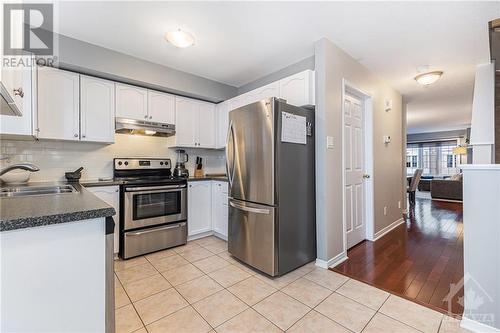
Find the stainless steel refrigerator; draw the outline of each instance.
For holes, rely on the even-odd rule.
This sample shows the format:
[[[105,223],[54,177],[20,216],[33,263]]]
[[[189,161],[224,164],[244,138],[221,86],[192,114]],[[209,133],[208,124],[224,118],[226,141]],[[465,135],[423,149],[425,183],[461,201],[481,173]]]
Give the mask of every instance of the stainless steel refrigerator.
[[[228,250],[232,255],[251,266],[272,276],[282,275],[315,259],[316,255],[315,181],[314,110],[292,106],[277,98],[269,98],[234,110],[229,113],[229,125],[226,148],[227,171],[229,180],[229,205]]]

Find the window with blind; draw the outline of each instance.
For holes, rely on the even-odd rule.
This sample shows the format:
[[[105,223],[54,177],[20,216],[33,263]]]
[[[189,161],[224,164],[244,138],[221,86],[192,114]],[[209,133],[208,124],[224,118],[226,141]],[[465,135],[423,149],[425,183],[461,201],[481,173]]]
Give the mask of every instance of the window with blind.
[[[457,164],[457,156],[453,154],[453,148],[457,147],[457,140],[449,140],[445,141],[425,142],[407,143],[406,160],[407,174],[412,175],[416,169],[423,169],[423,175],[432,176],[447,176],[459,173],[459,168]]]

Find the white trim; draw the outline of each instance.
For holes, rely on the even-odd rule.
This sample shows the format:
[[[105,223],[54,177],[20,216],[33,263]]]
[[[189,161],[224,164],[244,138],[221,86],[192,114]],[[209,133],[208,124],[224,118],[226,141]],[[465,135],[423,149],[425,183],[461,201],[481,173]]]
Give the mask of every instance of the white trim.
[[[371,176],[369,179],[364,181],[364,198],[365,239],[369,239],[373,238],[374,230],[374,189],[373,185],[374,181],[374,162],[373,147],[374,143],[373,136],[373,98],[370,94],[358,88],[346,79],[342,78],[342,89],[341,96],[342,102],[341,106],[342,118],[341,140],[342,144],[342,195],[343,233],[343,251],[347,252],[346,218],[345,203],[346,205],[345,190],[345,185],[346,181],[345,172],[345,149],[344,145],[345,141],[345,117],[344,102],[347,92],[363,100],[364,142],[364,163],[365,173]]]
[[[486,325],[482,323],[469,319],[463,316],[459,327],[469,330],[473,332],[482,333],[496,333],[500,332],[500,330],[494,327]]]
[[[208,231],[206,232],[202,232],[194,235],[188,236],[187,241],[191,241],[205,237],[209,236],[214,235],[214,232],[212,231]]]
[[[348,259],[347,254],[346,252],[343,252],[338,255],[333,258],[332,258],[327,261],[320,259],[317,258],[315,264],[317,266],[326,269],[335,267]]]
[[[500,164],[469,164],[465,165],[462,165],[460,168],[464,170],[500,170]]]
[[[379,231],[375,233],[373,238],[368,240],[375,241],[379,239],[397,227],[405,222],[404,218],[400,218],[389,225],[385,227]]]
[[[214,236],[225,241],[229,241],[228,240],[227,236],[225,236],[215,231],[213,231],[213,236]]]

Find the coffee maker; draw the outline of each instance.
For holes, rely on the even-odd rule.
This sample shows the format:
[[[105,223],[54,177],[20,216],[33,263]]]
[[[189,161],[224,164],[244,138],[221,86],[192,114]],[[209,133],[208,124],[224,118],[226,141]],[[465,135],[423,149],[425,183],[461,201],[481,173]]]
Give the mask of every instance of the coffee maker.
[[[189,159],[189,156],[184,149],[178,149],[176,150],[177,154],[177,158],[175,167],[173,172],[173,176],[176,178],[188,178],[189,176],[189,172],[185,165],[185,163],[187,163]]]

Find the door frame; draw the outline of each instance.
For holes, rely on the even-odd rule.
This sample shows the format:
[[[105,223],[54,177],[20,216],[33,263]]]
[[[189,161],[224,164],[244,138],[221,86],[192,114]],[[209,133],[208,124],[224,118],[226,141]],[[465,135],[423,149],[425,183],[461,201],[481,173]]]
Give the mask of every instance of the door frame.
[[[364,204],[365,234],[365,240],[373,240],[375,231],[374,224],[374,188],[373,161],[374,157],[373,152],[373,98],[371,94],[360,89],[344,78],[342,80],[341,104],[342,116],[342,202],[343,224],[343,247],[347,258],[347,244],[346,211],[346,202],[345,187],[346,183],[345,162],[346,157],[345,140],[345,98],[347,94],[357,97],[363,100],[364,145],[364,172],[371,177],[364,181]]]

